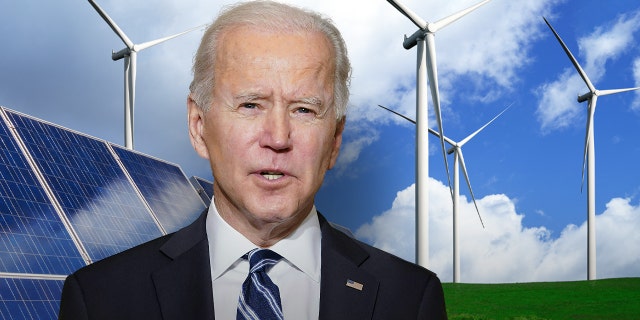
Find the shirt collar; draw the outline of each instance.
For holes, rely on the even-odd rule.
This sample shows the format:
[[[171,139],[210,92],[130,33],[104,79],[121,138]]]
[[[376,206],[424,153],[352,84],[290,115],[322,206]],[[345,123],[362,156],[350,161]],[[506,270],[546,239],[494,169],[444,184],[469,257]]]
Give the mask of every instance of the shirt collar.
[[[269,248],[284,257],[287,262],[307,275],[315,282],[319,283],[321,266],[321,232],[317,212],[314,206],[301,225],[288,236]],[[212,198],[206,221],[206,227],[209,244],[209,253],[212,277],[214,281],[221,276],[228,270],[235,266],[244,254],[257,247],[232,227],[219,215]]]

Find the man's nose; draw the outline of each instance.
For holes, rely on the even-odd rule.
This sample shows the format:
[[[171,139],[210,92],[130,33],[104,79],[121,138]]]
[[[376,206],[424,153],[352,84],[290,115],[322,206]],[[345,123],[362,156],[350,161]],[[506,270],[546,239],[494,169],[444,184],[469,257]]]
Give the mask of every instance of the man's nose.
[[[266,113],[263,125],[263,133],[260,142],[260,147],[270,148],[277,151],[285,150],[291,148],[291,119],[286,108],[272,108]]]

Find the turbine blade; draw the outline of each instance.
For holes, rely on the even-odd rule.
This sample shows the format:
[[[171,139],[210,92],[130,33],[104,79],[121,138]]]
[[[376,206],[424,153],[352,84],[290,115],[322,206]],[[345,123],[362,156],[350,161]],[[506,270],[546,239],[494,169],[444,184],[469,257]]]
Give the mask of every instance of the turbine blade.
[[[460,161],[460,164],[468,187],[475,207],[483,229],[485,228],[479,209],[477,205],[476,201],[471,185],[466,166],[462,152],[462,148],[458,148],[457,150]]]
[[[380,107],[403,118],[408,121],[412,122],[410,123],[416,124],[415,120],[412,119],[402,114],[381,105],[377,105]],[[440,134],[436,131],[430,128],[428,128],[429,133],[439,138],[440,138]],[[451,145],[454,146],[456,145],[455,141],[452,140],[445,136],[444,140]]]
[[[457,143],[451,139],[445,136],[443,136],[443,138],[446,142],[452,146],[457,146]],[[447,154],[449,154],[452,152],[448,151],[447,150]],[[436,135],[439,137],[440,137],[440,135]]]
[[[98,4],[93,0],[88,0],[90,3],[99,14],[109,25],[115,33],[116,33],[129,49],[133,49],[134,44],[118,26]]]
[[[447,154],[451,154],[451,150],[456,147],[456,142],[446,137],[444,137],[444,141],[445,141],[453,147],[447,151]],[[430,128],[429,129],[429,133],[439,138],[440,138],[440,134],[436,131]]]
[[[425,29],[427,26],[427,22],[425,21],[407,7],[395,0],[387,0],[389,3],[405,16],[411,20],[417,27],[421,29]]]
[[[416,121],[406,116],[391,109],[385,107],[381,105],[377,105],[380,107],[390,112],[395,114],[396,115],[401,117],[410,122],[414,124],[416,124]],[[434,134],[438,135],[437,133]]]
[[[432,23],[428,23],[427,27],[428,31],[434,33],[450,24],[468,14],[492,0],[484,0],[468,8]]]
[[[632,91],[640,89],[640,87],[636,87],[634,88],[617,89],[603,90],[599,90],[597,94],[599,95],[597,96],[602,96],[619,93],[624,92]]]
[[[445,140],[444,138],[444,134],[440,134],[442,135],[439,135],[442,153],[443,155],[444,163],[446,170],[449,187],[451,190],[451,181],[448,163],[447,156],[447,151],[444,144]],[[442,117],[441,118],[440,108],[435,108],[436,112],[436,116],[438,120],[438,125],[440,132],[443,132]]]
[[[589,101],[588,106],[588,114],[586,131],[584,148],[582,169],[581,186],[581,192],[583,191],[585,174],[586,165],[588,152],[589,143],[591,143],[590,138],[592,134],[594,117],[597,100],[597,95],[593,95]]]
[[[512,103],[508,106],[501,112],[483,126],[468,136],[457,144],[461,147],[465,144],[490,124],[499,117],[513,105],[513,103]]]
[[[139,44],[134,45],[133,49],[131,50],[138,52],[145,49],[161,43],[177,37],[195,30],[201,28],[206,25],[205,23],[205,25],[201,25],[184,31],[173,35],[154,40]]]
[[[439,94],[436,59],[435,42],[433,34],[426,34],[425,42],[427,53],[427,74],[431,95],[439,132],[441,133],[440,137],[440,141],[449,187],[453,195],[450,173],[444,141],[444,135]]]
[[[456,147],[457,146],[456,142],[449,138],[445,136],[444,135],[444,139],[448,144],[452,146],[452,148]],[[436,131],[430,128],[429,129],[429,133],[436,136],[436,137],[440,138],[440,134]],[[447,154],[451,154],[452,153],[451,149],[447,151]]]
[[[445,136],[444,135],[444,140],[453,147],[457,146],[456,142],[449,138]],[[430,128],[428,128],[429,133],[439,138],[442,136],[436,131]],[[451,149],[447,151],[447,154],[452,154]]]
[[[431,133],[431,134],[436,136],[436,137],[440,138],[440,134],[436,131],[430,128],[428,128],[429,133]]]
[[[592,94],[595,93],[596,89],[578,62],[559,35],[551,25],[546,18],[543,17],[544,20],[554,34],[556,38],[559,42],[567,55],[583,80]]]

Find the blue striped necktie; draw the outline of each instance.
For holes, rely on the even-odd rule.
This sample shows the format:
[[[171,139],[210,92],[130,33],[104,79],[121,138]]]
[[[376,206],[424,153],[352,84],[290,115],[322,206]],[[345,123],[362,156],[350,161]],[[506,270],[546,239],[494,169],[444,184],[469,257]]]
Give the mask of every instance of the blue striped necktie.
[[[279,254],[267,249],[262,249],[256,248],[244,256],[250,261],[250,271],[242,286],[242,292],[239,298],[237,314],[237,320],[260,320],[283,319],[282,309],[279,290],[269,277],[266,272],[282,258]]]

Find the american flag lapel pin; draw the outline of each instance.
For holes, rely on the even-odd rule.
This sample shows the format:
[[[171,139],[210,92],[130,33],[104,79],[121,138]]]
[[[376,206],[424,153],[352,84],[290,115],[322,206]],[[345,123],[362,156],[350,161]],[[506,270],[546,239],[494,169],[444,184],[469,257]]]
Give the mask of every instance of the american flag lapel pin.
[[[363,284],[360,283],[352,280],[350,279],[348,279],[346,283],[346,286],[357,290],[362,291],[363,289]]]

